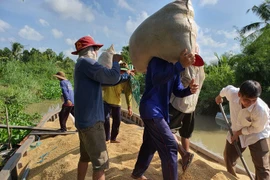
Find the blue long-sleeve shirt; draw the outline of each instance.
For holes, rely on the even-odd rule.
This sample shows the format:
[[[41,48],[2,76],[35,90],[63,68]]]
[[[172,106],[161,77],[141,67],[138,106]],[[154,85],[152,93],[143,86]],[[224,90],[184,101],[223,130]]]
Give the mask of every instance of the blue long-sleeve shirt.
[[[184,88],[184,87],[180,80],[180,72],[184,70],[184,69],[179,62],[173,64],[159,58],[153,57],[149,63],[147,69],[145,80],[145,91],[141,99],[139,111],[140,111],[140,115],[142,119],[163,118],[169,123],[169,102],[172,91],[176,97],[183,97],[187,96],[191,94],[190,88]]]
[[[126,82],[130,79],[130,75],[126,72],[122,74],[120,74],[120,77],[117,83],[115,84],[100,84],[105,87],[108,86],[115,86],[122,83]]]
[[[96,61],[92,59],[88,58],[79,58],[75,66],[74,79],[74,89],[75,107],[74,105],[75,113],[75,124],[78,129],[83,129],[92,126],[99,121],[104,121],[104,110],[102,96],[102,89],[101,84],[114,84],[118,82],[120,77],[120,67],[118,63],[114,61],[112,68],[108,69],[100,64]]]
[[[70,82],[71,81],[66,80],[62,80],[60,81],[60,85],[62,92],[62,93],[64,100],[64,104],[66,104],[69,99],[72,103],[73,105],[74,103],[74,94],[72,86]]]

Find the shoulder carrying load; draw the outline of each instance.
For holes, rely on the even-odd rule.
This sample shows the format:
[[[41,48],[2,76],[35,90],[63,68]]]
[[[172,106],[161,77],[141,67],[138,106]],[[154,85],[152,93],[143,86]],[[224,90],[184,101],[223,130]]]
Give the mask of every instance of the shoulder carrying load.
[[[184,87],[188,87],[192,79],[193,78],[194,78],[196,72],[195,71],[195,67],[193,66],[202,66],[204,65],[204,61],[203,60],[199,54],[199,46],[196,42],[195,49],[195,63],[192,65],[185,68],[185,70],[180,73],[181,75],[181,81]],[[199,83],[195,81],[196,85],[197,84]],[[196,78],[195,79],[196,81]]]
[[[204,64],[204,62],[201,56],[197,54],[195,54],[195,58],[196,60],[194,64],[186,68],[185,69],[184,73],[181,73],[181,81],[185,87],[189,86],[191,79],[193,78],[195,79],[195,83],[199,85],[198,89],[196,93],[182,98],[177,97],[176,98],[172,92],[170,102],[175,109],[184,113],[191,113],[195,111],[197,104],[199,96],[203,83],[205,79]]]
[[[129,41],[129,45],[130,57],[135,68],[139,72],[145,72],[147,68],[148,64],[152,57],[156,56],[163,59],[173,63],[178,61],[180,56],[180,52],[186,48],[193,53],[195,52],[195,46],[196,42],[197,30],[196,25],[194,21],[194,11],[190,0],[177,0],[173,2],[168,4],[142,22],[138,27],[133,33]]]
[[[102,52],[103,53],[99,56],[98,61],[101,64],[106,67],[111,69],[112,68],[112,64],[113,56],[115,53],[115,52],[114,48],[113,43],[106,51]]]

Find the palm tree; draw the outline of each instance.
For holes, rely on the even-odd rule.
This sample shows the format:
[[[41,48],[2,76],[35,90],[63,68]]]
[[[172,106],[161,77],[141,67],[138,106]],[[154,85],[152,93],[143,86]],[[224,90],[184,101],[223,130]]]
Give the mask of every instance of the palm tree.
[[[15,43],[12,43],[12,51],[11,49],[12,53],[12,54],[15,60],[18,60],[19,57],[22,53],[22,49],[23,51],[24,46],[17,42],[13,42]]]
[[[240,31],[241,34],[245,34],[246,32],[250,32],[251,30],[255,30],[255,31],[247,36],[248,37],[252,39],[254,39],[256,36],[257,35],[261,34],[264,30],[264,29],[268,27],[270,20],[270,0],[266,0],[258,6],[254,5],[252,8],[247,10],[247,14],[250,10],[259,17],[262,21],[260,22],[255,22],[248,25],[242,28]]]

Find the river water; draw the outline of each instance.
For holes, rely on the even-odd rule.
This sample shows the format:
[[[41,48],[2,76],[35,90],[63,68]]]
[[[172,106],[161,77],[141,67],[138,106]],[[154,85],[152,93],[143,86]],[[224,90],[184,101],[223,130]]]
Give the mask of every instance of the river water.
[[[225,145],[226,141],[227,131],[222,129],[219,125],[216,124],[214,116],[208,116],[196,115],[195,118],[195,128],[193,134],[191,138],[191,141],[205,148],[214,153],[223,157],[223,152]],[[244,159],[250,171],[254,172],[254,168],[248,148],[247,148],[243,154]],[[239,158],[238,164],[242,166],[243,167],[241,160]]]
[[[42,116],[51,111],[55,109],[61,108],[62,104],[61,100],[47,100],[37,103],[31,104],[26,107],[25,112],[31,114],[37,113],[41,115]]]
[[[216,124],[214,116],[208,116],[196,115],[195,118],[195,128],[193,134],[193,135],[190,140],[196,144],[209,150],[218,155],[222,156],[225,145],[227,131],[222,129]],[[28,106],[25,111],[32,114],[36,112],[41,114],[42,115],[43,115],[54,109],[61,107],[61,100],[56,100],[52,101],[45,101],[40,103],[36,103]],[[244,160],[246,161],[247,165],[252,172],[254,172],[254,169],[250,154],[248,149],[247,148],[243,154]],[[138,109],[138,105],[133,100],[133,108],[132,108],[134,113],[139,114]],[[123,94],[122,101],[122,107],[126,109],[126,104],[125,99]],[[238,164],[242,166],[240,159],[239,160]]]

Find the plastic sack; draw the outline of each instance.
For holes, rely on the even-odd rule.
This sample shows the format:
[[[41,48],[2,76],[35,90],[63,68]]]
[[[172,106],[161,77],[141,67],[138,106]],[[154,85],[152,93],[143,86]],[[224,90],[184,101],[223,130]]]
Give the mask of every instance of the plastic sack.
[[[72,120],[72,121],[75,126],[75,117],[70,113],[69,112],[69,117],[68,118]]]
[[[105,67],[109,68],[110,69],[112,68],[112,64],[113,56],[115,53],[115,52],[114,48],[113,43],[106,51],[102,52],[103,53],[99,56],[98,61],[101,64]]]
[[[142,22],[133,33],[130,38],[129,43],[130,58],[135,69],[139,72],[145,72],[147,68],[148,64],[152,57],[158,57],[170,62],[174,63],[178,61],[180,56],[180,52],[185,49],[188,49],[189,52],[195,53],[196,38],[197,34],[197,29],[196,24],[194,20],[194,11],[192,5],[191,0],[178,0],[168,4],[152,15]]]

